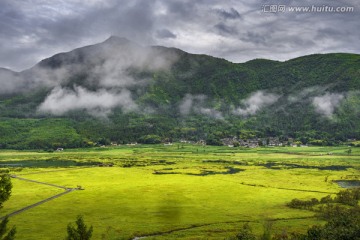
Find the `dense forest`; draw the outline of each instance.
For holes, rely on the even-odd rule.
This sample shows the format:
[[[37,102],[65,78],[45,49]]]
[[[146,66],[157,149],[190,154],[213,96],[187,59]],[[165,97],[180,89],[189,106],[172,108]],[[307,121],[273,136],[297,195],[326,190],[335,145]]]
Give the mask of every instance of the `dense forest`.
[[[42,61],[30,69],[20,72],[16,72],[0,68],[0,148],[26,149],[68,147],[66,148],[93,146],[94,144],[127,143],[132,142],[155,143],[184,139],[191,141],[205,140],[209,143],[218,143],[221,138],[233,138],[244,139],[277,137],[281,139],[291,138],[303,144],[330,145],[360,138],[360,55],[340,53],[310,55],[282,62],[262,59],[257,59],[244,63],[235,63],[205,55],[198,55],[187,53],[178,49],[161,47],[143,47],[122,38],[112,37],[104,42],[58,54]]]

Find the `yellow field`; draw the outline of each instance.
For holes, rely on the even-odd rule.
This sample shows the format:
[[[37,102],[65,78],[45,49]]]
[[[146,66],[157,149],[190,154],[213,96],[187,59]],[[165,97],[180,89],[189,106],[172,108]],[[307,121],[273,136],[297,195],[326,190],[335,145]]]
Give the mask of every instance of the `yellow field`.
[[[22,167],[10,168],[12,174],[24,178],[71,188],[75,188],[79,185],[85,190],[76,190],[23,212],[10,217],[10,225],[17,225],[17,239],[63,239],[66,235],[66,227],[69,222],[74,222],[78,214],[83,215],[86,223],[94,227],[93,239],[130,239],[136,236],[150,236],[146,239],[223,239],[229,236],[233,236],[244,222],[250,222],[256,232],[261,233],[264,221],[274,221],[274,232],[289,231],[305,231],[310,225],[322,223],[313,217],[313,212],[288,208],[285,204],[294,198],[304,199],[317,198],[338,192],[341,188],[332,180],[347,179],[356,179],[359,175],[359,150],[354,148],[351,155],[344,154],[344,148],[281,148],[249,150],[245,149],[230,149],[225,147],[179,146],[175,145],[170,147],[156,146],[127,146],[105,149],[83,149],[53,153],[8,151],[0,152],[0,161],[4,164],[18,162]],[[65,191],[55,187],[13,178],[13,194],[1,210],[1,216]],[[60,166],[67,161],[71,163],[87,163],[87,166]],[[106,166],[100,167],[98,163],[114,164],[113,167]],[[33,167],[25,164],[29,160]]]

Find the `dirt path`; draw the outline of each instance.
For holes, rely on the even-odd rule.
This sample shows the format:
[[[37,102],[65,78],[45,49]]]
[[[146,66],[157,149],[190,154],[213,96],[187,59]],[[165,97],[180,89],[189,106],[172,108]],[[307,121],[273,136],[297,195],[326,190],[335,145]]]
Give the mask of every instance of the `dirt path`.
[[[7,215],[9,217],[16,215],[33,208],[47,202],[60,197],[75,190],[79,190],[77,189],[67,189],[67,190],[61,193],[50,197],[38,202],[27,206],[21,209],[15,211]],[[4,217],[0,217],[0,220],[4,219],[7,216],[2,216]]]
[[[42,204],[60,197],[73,191],[78,190],[82,190],[79,188],[67,188],[67,187],[39,181],[28,179],[16,176],[17,175],[10,175],[11,178],[13,178],[24,181],[31,182],[35,183],[49,186],[64,189],[65,191],[61,193],[60,193],[45,199],[33,204],[27,206],[21,209],[15,211],[7,215],[9,217],[16,215],[33,208]],[[2,216],[1,218],[0,216],[0,220],[4,219],[7,216]]]
[[[68,190],[68,188],[64,186],[61,186],[53,184],[42,182],[34,180],[24,178],[20,177],[19,177],[16,175],[10,175],[11,178],[15,178],[21,180],[31,182],[45,185],[54,187],[63,189]]]
[[[18,174],[15,176],[20,176],[29,175],[40,174],[53,172],[68,171],[77,170],[87,168],[92,168],[97,166],[83,166],[85,167],[79,167],[73,168],[63,169],[57,170],[41,171],[37,172],[23,173]]]

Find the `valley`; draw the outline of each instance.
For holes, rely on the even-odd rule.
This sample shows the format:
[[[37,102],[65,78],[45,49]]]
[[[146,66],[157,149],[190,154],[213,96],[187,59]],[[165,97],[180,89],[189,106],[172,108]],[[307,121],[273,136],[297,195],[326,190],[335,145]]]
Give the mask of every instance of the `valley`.
[[[249,222],[256,234],[260,235],[266,222],[273,221],[273,232],[305,232],[308,227],[317,224],[323,224],[312,211],[289,208],[286,204],[295,198],[306,200],[333,195],[342,189],[336,181],[355,182],[360,179],[360,148],[352,148],[350,155],[347,147],[309,147],[305,148],[285,147],[235,148],[174,143],[172,146],[154,145],[119,146],[102,148],[68,149],[57,152],[1,150],[0,157],[2,171],[8,170],[10,175],[17,176],[12,178],[13,188],[12,195],[1,211],[1,216],[5,215],[64,192],[59,186],[69,189],[78,189],[10,217],[10,222],[18,227],[18,239],[60,239],[66,236],[66,226],[70,219],[75,219],[77,215],[82,214],[88,224],[94,227],[94,239],[133,239],[144,236],[148,239],[224,239],[235,235],[245,222]]]

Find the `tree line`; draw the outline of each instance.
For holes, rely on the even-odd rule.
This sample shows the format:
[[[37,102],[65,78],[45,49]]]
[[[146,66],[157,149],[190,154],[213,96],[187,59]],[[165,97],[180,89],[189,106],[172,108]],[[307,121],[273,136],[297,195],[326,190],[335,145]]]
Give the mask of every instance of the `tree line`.
[[[272,222],[270,221],[265,222],[264,227],[264,231],[262,235],[258,236],[254,233],[249,223],[245,223],[234,237],[230,237],[229,240],[360,240],[360,207],[358,203],[360,199],[360,188],[341,190],[334,198],[329,195],[324,197],[319,200],[314,198],[307,200],[294,199],[286,205],[292,208],[311,210],[316,212],[316,217],[327,222],[323,225],[315,225],[307,229],[305,233],[293,232],[289,232],[284,231],[280,233],[272,233]]]

